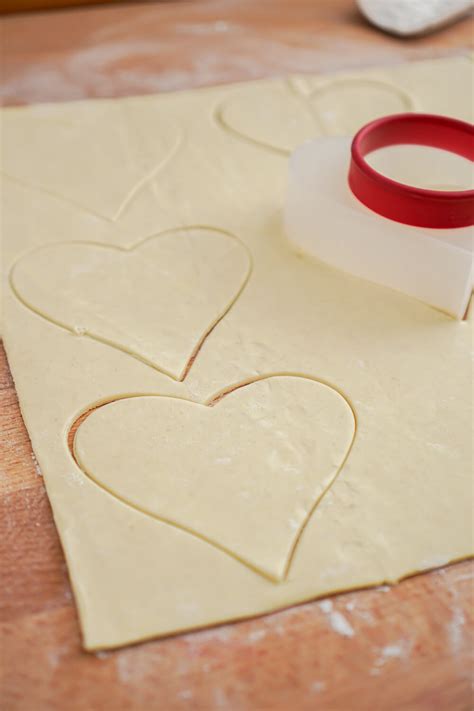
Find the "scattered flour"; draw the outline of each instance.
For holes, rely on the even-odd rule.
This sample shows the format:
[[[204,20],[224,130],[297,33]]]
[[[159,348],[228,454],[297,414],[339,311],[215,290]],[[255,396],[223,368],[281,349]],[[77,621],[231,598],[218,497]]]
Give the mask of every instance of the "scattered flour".
[[[224,708],[228,709],[231,708],[228,697],[224,690],[218,687],[213,690],[213,693],[215,708]]]
[[[427,446],[435,450],[435,451],[442,452],[446,451],[447,448],[446,445],[434,442],[426,442],[426,446]]]
[[[375,662],[375,666],[370,671],[370,675],[379,675],[383,666],[391,660],[405,660],[409,658],[413,644],[411,640],[402,639],[387,645],[381,649]]]
[[[68,653],[68,648],[64,646],[53,650],[49,650],[47,653],[47,658],[49,666],[53,669],[57,668],[59,664],[63,661],[64,656]]]
[[[75,485],[83,486],[85,482],[85,479],[83,473],[78,470],[73,469],[68,473],[70,484]]]
[[[452,608],[452,616],[447,625],[447,630],[450,647],[452,653],[457,654],[460,652],[463,646],[463,630],[466,619],[463,610],[455,604]]]
[[[289,30],[281,33],[277,38],[250,32],[224,20],[218,20],[212,23],[177,25],[176,33],[186,34],[193,45],[186,62],[167,70],[169,54],[175,51],[176,37],[172,35],[154,40],[118,39],[94,42],[63,57],[59,63],[57,58],[39,60],[35,66],[22,67],[6,76],[0,88],[0,99],[29,102],[72,100],[95,96],[114,96],[160,92],[269,76],[278,76],[296,73],[322,72],[352,67],[369,66],[376,62],[390,64],[400,61],[401,55],[399,49],[388,46],[369,48],[360,43],[346,40],[340,45],[332,38],[319,37],[316,43],[310,34],[306,46],[301,46],[301,34]]]
[[[156,650],[145,645],[138,647],[131,647],[110,653],[115,663],[115,668],[118,680],[123,684],[139,685],[143,683],[145,679],[156,680],[160,665],[163,662],[164,656]]]
[[[353,637],[355,633],[353,628],[345,616],[340,612],[333,610],[333,604],[331,600],[324,600],[318,604],[320,608],[327,616],[332,629],[339,634],[346,637]]]
[[[376,624],[376,620],[374,616],[370,611],[366,610],[356,609],[355,614],[361,619],[369,625],[371,626],[375,626]]]
[[[32,459],[36,474],[40,477],[42,477],[43,476],[39,465],[35,455],[32,451],[31,455],[31,459]]]
[[[279,634],[279,630],[274,628],[278,626],[267,623],[270,618],[264,617],[259,620],[259,627],[249,631],[245,638],[241,638],[239,634],[239,627],[234,625],[224,625],[209,629],[193,632],[183,636],[187,644],[188,649],[191,653],[198,652],[201,646],[211,643],[230,643],[237,640],[240,644],[253,644],[266,637],[269,631],[275,629],[276,633]],[[281,632],[285,634],[285,629],[280,625]]]
[[[320,607],[325,614],[329,613],[332,611],[333,605],[331,601],[329,600],[324,600],[319,603]]]
[[[454,582],[460,582],[468,580],[473,581],[474,577],[474,576],[473,572],[469,572],[465,574],[463,574],[454,579]]]
[[[187,700],[191,699],[193,696],[193,694],[191,690],[184,689],[186,690],[182,690],[177,694],[178,698],[182,699]]]
[[[221,465],[226,465],[231,463],[232,461],[231,457],[227,456],[223,457],[218,457],[215,459],[215,463]]]
[[[247,640],[252,643],[256,642],[262,639],[266,636],[267,633],[265,629],[258,629],[249,633],[247,637]]]
[[[209,642],[228,642],[231,638],[233,629],[232,625],[221,625],[216,627],[212,628],[189,633],[189,634],[183,636],[183,638],[189,646],[194,647],[194,646],[198,647]]]
[[[174,31],[178,34],[183,34],[203,36],[208,36],[217,33],[242,32],[246,29],[234,23],[223,20],[217,20],[209,23],[183,23],[176,26]]]
[[[455,655],[459,654],[462,650],[464,646],[464,627],[466,622],[466,618],[460,602],[459,591],[456,586],[460,578],[451,580],[450,573],[444,567],[436,572],[444,582],[449,592],[452,601],[450,606],[451,614],[451,618],[446,626],[446,632],[451,653]],[[470,579],[471,575],[467,574],[463,579]]]
[[[153,654],[148,654],[149,650],[145,647],[137,647],[114,652],[115,664],[117,676],[120,682],[125,685],[130,683],[134,685],[141,682],[145,679],[155,679],[157,671],[157,667],[162,657],[153,650]]]
[[[116,659],[116,665],[117,675],[119,679],[122,683],[126,684],[133,680],[134,676],[133,665],[130,664],[127,653],[123,654],[119,654]]]

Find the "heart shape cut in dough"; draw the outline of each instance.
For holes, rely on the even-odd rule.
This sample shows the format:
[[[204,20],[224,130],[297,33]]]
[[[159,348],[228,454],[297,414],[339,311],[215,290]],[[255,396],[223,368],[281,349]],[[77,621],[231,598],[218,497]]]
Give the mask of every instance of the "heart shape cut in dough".
[[[251,263],[247,249],[235,236],[221,230],[205,227],[189,227],[165,232],[149,238],[129,249],[85,242],[55,243],[38,248],[20,258],[11,272],[10,283],[17,297],[32,310],[54,323],[79,335],[85,335],[128,353],[177,380],[184,379],[188,367],[207,334],[229,309],[242,290],[249,276]]]
[[[265,377],[216,397],[206,405],[164,396],[139,396],[115,401],[95,409],[80,423],[74,438],[74,455],[78,464],[90,478],[121,500],[150,515],[185,529],[224,550],[263,575],[275,581],[284,579],[297,541],[316,504],[331,485],[347,458],[355,433],[355,416],[346,399],[333,388],[305,376],[276,375]]]
[[[132,98],[121,102],[105,100],[33,107],[26,112],[5,113],[2,119],[3,129],[10,139],[4,142],[2,168],[5,173],[31,187],[50,193],[98,216],[111,220],[116,220],[143,185],[154,177],[176,151],[181,142],[181,134],[175,123],[162,116],[163,112],[148,98],[147,111],[143,110],[144,98]],[[29,145],[29,150],[24,150],[24,144]],[[51,155],[51,145],[56,148]],[[29,158],[33,151],[35,160]]]
[[[313,89],[308,98],[324,135],[353,135],[363,126],[371,121],[389,114],[414,111],[416,107],[413,98],[403,89],[387,81],[375,79],[353,77],[353,78],[337,78],[327,81]]]
[[[299,145],[320,135],[351,135],[366,123],[382,115],[413,110],[413,101],[407,93],[390,83],[379,80],[354,77],[327,81],[306,95],[301,94],[287,83],[277,82],[264,87],[254,86],[240,88],[225,98],[215,111],[216,119],[223,129],[240,139],[287,156]]]
[[[243,87],[236,90],[223,100],[216,108],[215,115],[217,122],[224,130],[238,138],[287,156],[297,146],[318,134],[318,125],[306,99],[299,95],[283,82],[276,82],[266,87],[255,86]]]

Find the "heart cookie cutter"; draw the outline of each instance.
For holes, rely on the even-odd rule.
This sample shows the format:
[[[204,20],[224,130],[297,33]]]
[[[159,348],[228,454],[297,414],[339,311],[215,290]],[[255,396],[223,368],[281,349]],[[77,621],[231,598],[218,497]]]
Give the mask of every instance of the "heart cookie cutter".
[[[405,144],[435,147],[474,162],[474,128],[468,123],[447,117],[425,114],[403,113],[377,119],[360,129],[352,140],[344,138],[323,138],[307,142],[295,150],[290,159],[288,195],[285,210],[285,224],[288,237],[298,249],[349,273],[405,293],[460,319],[464,316],[471,296],[473,284],[473,254],[474,190],[433,190],[402,183],[385,176],[367,162],[366,155],[381,148]],[[350,158],[348,180],[347,175],[348,154]]]

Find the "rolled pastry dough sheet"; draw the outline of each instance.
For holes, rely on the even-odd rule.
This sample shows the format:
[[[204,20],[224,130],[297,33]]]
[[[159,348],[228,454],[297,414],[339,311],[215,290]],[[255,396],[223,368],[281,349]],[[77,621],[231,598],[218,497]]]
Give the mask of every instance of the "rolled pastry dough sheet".
[[[4,297],[4,342],[35,454],[41,467],[67,561],[87,649],[104,648],[259,614],[334,592],[387,582],[471,555],[472,375],[470,359],[472,316],[460,323],[408,297],[341,273],[292,252],[282,232],[281,213],[285,193],[288,153],[310,136],[350,134],[374,116],[401,110],[435,111],[471,121],[471,59],[462,57],[335,76],[303,76],[166,95],[26,107],[3,110]],[[227,395],[228,402],[246,392],[248,444],[244,457],[260,495],[251,518],[257,544],[246,531],[246,563],[234,539],[219,547],[220,528],[237,517],[236,494],[221,485],[227,453],[214,457],[204,434],[197,436],[190,416],[168,431],[165,467],[185,448],[191,464],[210,458],[205,484],[216,505],[206,508],[211,540],[186,528],[184,497],[168,510],[157,470],[147,499],[148,464],[166,424],[158,417],[154,431],[149,396],[199,407],[230,388],[250,381],[275,382],[278,373],[285,384],[302,376],[335,395],[317,424],[319,436],[342,436],[323,483],[324,495],[305,508],[295,525],[299,533],[283,579],[273,580],[259,566],[259,523],[280,529],[289,524],[280,497],[272,519],[272,496],[285,496],[272,482],[279,469],[266,444],[260,395],[252,400],[252,384]],[[95,256],[77,262],[69,290],[67,279],[61,287],[61,323],[55,322],[44,294],[53,287],[59,262],[33,259],[28,299],[14,280],[15,269],[32,261],[33,250],[52,243],[84,243],[132,250],[143,240],[178,230],[217,230],[238,240],[251,257],[247,282],[242,257],[237,258],[226,281],[244,285],[219,311],[210,297],[208,320],[228,309],[206,338],[183,381],[162,372],[159,340],[154,365],[136,356],[145,346],[143,333],[131,344],[128,325],[133,319],[133,294],[124,269],[113,279]],[[312,407],[289,389],[279,414],[282,435],[299,420],[306,432]],[[94,411],[76,434],[79,466],[66,443],[73,422],[93,405],[136,395],[130,420],[121,418],[123,401]],[[109,279],[106,305],[93,311],[86,280]],[[184,237],[181,254],[195,265],[188,278],[200,284],[203,253]],[[341,408],[341,427],[335,427],[337,392],[354,412],[355,435],[345,463],[340,462],[351,429],[347,409]],[[87,334],[92,319],[114,329],[110,342]],[[182,277],[167,295],[171,307],[187,295]],[[272,570],[279,569],[288,550],[282,545],[280,557],[272,550]],[[223,400],[214,404],[214,423],[220,412],[232,413]],[[117,451],[130,458],[130,471],[118,466]],[[118,413],[111,431],[105,417],[109,407]],[[228,432],[237,426],[239,416],[225,415]],[[141,419],[150,438],[137,440]],[[220,263],[210,254],[211,269],[218,273]],[[293,459],[280,462],[290,476]],[[94,437],[92,416],[104,437]],[[120,445],[111,432],[125,432]]]

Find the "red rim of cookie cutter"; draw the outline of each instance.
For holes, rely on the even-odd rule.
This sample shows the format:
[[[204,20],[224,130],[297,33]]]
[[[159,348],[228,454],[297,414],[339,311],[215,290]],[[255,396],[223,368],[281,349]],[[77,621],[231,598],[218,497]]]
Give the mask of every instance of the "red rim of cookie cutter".
[[[404,113],[387,116],[373,121],[363,127],[354,137],[351,148],[351,160],[348,179],[351,190],[362,203],[375,212],[392,220],[415,226],[435,228],[453,228],[474,225],[474,190],[452,191],[440,191],[419,188],[398,182],[379,173],[366,162],[365,157],[368,153],[387,146],[405,144],[425,145],[450,151],[474,162],[474,126],[461,120],[430,114]]]

